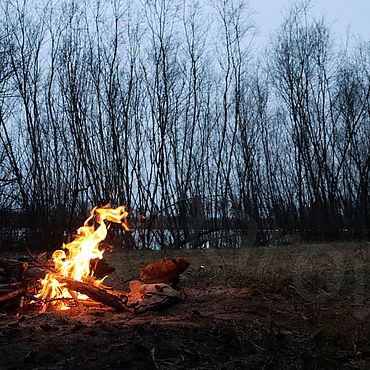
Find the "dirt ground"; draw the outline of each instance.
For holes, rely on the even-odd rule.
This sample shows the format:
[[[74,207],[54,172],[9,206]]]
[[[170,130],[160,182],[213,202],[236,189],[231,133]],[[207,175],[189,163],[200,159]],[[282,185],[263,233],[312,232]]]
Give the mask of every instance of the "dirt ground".
[[[183,276],[179,286],[186,296],[184,301],[161,311],[135,315],[131,313],[119,313],[107,308],[87,308],[82,311],[75,309],[61,313],[48,312],[43,314],[27,310],[16,316],[0,305],[0,369],[304,369],[370,369],[370,243],[344,243],[292,246],[274,246],[241,250],[154,251],[126,252],[116,250],[107,257],[116,270],[107,282],[119,289],[125,289],[129,280],[137,277],[138,268],[147,262],[169,255],[186,256],[192,264]]]

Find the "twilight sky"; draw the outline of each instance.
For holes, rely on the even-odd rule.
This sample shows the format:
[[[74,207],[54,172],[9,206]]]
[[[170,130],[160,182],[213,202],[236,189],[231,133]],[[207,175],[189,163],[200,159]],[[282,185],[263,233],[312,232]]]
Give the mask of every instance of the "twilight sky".
[[[370,0],[312,0],[312,13],[319,16],[324,15],[334,34],[338,39],[338,41],[344,41],[346,38],[346,32],[350,26],[350,33],[355,36],[359,36],[364,40],[370,40]],[[257,45],[263,47],[269,39],[269,35],[278,27],[282,19],[282,14],[287,7],[295,1],[289,0],[249,0],[251,9],[254,13],[254,17],[258,31],[255,41]]]

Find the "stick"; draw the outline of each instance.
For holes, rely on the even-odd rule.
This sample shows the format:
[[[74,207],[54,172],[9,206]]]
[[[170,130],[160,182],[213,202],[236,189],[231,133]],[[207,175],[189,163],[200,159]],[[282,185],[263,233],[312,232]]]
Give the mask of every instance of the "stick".
[[[0,303],[5,302],[12,299],[17,297],[27,292],[27,289],[25,288],[22,288],[18,289],[8,293],[1,296],[0,297]]]
[[[1,283],[0,286],[0,290],[3,289],[12,289],[14,290],[15,288],[24,286],[24,283],[20,282],[14,282],[12,283]]]
[[[82,312],[82,307],[77,295],[75,291],[71,290],[68,292],[71,294],[72,298],[77,306],[80,312],[81,310]]]
[[[10,288],[0,288],[0,296],[14,291],[14,289],[13,289],[9,287]]]
[[[19,302],[17,311],[16,316],[18,317],[24,305],[25,300],[25,296],[23,295],[22,295]]]

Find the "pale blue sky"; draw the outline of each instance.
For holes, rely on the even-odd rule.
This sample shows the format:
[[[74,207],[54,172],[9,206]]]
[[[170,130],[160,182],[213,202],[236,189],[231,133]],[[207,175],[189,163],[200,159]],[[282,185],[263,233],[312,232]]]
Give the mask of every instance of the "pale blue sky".
[[[326,20],[337,37],[339,41],[345,41],[348,27],[350,27],[350,31],[353,36],[359,36],[365,40],[370,40],[370,0],[312,0],[312,13],[315,15],[325,15]],[[269,34],[272,33],[281,22],[283,13],[286,8],[296,1],[290,0],[249,0],[250,7],[254,13],[254,17],[258,31],[255,41],[259,46],[264,46],[269,38]]]

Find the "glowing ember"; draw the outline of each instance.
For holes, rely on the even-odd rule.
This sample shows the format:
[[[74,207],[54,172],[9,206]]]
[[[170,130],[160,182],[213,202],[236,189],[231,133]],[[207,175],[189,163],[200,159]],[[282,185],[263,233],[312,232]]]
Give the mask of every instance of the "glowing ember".
[[[120,223],[126,231],[130,230],[127,223],[127,219],[128,213],[123,205],[112,210],[108,205],[101,208],[96,207],[91,211],[90,216],[85,222],[83,226],[79,228],[76,238],[70,243],[63,245],[63,250],[57,250],[53,253],[52,257],[57,274],[47,274],[44,279],[40,280],[42,286],[36,297],[47,300],[50,299],[54,304],[58,304],[61,309],[68,309],[68,305],[61,301],[66,298],[72,298],[71,292],[62,284],[58,280],[58,275],[64,277],[68,277],[78,281],[87,281],[98,286],[104,279],[99,281],[94,279],[94,272],[91,268],[90,264],[90,260],[103,258],[104,249],[100,248],[102,242],[105,240],[109,226],[109,222]],[[79,294],[77,299],[86,299],[89,297]]]

